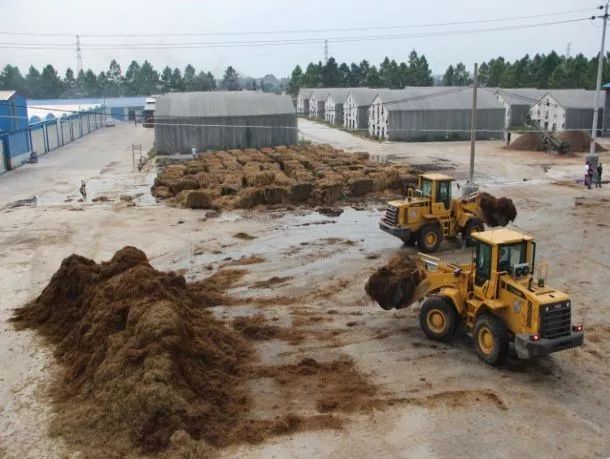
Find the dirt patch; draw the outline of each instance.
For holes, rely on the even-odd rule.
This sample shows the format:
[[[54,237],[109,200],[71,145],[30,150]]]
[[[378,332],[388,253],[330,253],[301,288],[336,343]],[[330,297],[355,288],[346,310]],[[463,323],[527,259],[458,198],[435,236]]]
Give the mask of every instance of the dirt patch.
[[[431,408],[435,408],[439,406],[447,406],[454,409],[468,407],[478,403],[489,403],[496,406],[500,410],[504,411],[508,410],[507,406],[495,392],[488,390],[457,390],[455,391],[446,391],[431,395],[424,398],[407,400],[408,403],[412,403],[417,405]]]
[[[517,216],[517,210],[512,200],[504,197],[496,198],[488,193],[482,192],[480,195],[480,205],[483,215],[486,224],[492,227],[501,226],[506,226],[509,222],[514,221]]]
[[[244,316],[235,318],[232,323],[233,327],[247,338],[255,340],[266,340],[278,338],[285,334],[281,327],[269,324],[265,317],[261,314],[253,316]]]
[[[381,267],[371,275],[365,285],[365,289],[368,295],[376,301],[382,308],[387,310],[394,308],[406,307],[411,303],[411,299],[416,287],[421,280],[414,255],[397,254],[387,264]]]
[[[260,289],[265,288],[270,289],[277,285],[283,284],[294,278],[290,276],[274,276],[268,279],[259,281],[252,284],[249,288],[256,289]]]
[[[243,256],[237,260],[233,260],[228,263],[228,266],[241,265],[248,265],[262,263],[265,261],[265,258],[260,256],[252,255],[254,256]]]
[[[331,205],[340,200],[361,199],[367,196],[387,192],[397,193],[406,190],[407,184],[414,184],[416,179],[409,166],[383,164],[369,160],[366,154],[353,154],[324,145],[282,146],[273,148],[238,150],[210,152],[200,156],[195,160],[174,163],[170,160],[157,158],[157,166],[161,169],[152,188],[153,195],[159,199],[169,199],[171,203],[189,207],[194,203],[199,208],[251,208],[257,206],[272,206],[282,204]],[[193,194],[194,191],[204,194]]]
[[[239,232],[235,234],[232,237],[244,240],[252,240],[256,238],[256,237],[244,232]]]
[[[339,208],[327,207],[317,207],[316,211],[321,214],[328,217],[336,217],[340,216],[343,212],[343,209]]]
[[[92,199],[92,202],[106,202],[110,201],[110,198],[104,195],[100,195],[102,196],[98,196]]]
[[[317,409],[320,413],[338,412],[350,413],[365,410],[376,406],[379,402],[375,397],[377,393],[377,388],[369,383],[363,375],[357,371],[352,360],[346,359],[339,359],[329,362],[320,362],[311,358],[305,358],[295,364],[259,368],[257,372],[258,376],[272,378],[281,386],[281,390],[289,393],[291,399],[298,399],[313,400]]]

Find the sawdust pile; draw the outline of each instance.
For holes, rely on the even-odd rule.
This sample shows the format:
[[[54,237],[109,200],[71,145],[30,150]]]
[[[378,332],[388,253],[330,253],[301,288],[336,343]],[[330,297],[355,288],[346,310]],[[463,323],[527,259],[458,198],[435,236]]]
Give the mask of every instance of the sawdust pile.
[[[568,152],[588,152],[590,149],[591,140],[591,136],[587,132],[583,131],[564,131],[557,134],[557,138],[561,141],[569,145]],[[607,151],[600,144],[596,142],[596,151]]]
[[[168,199],[173,203],[190,208],[248,208],[281,204],[292,204],[327,205],[342,200],[357,199],[369,195],[388,191],[399,192],[416,183],[416,177],[408,166],[382,164],[369,160],[367,155],[353,154],[324,145],[296,145],[291,147],[281,146],[272,148],[220,151],[200,154],[196,160],[174,163],[165,159],[158,159],[158,167],[165,166],[158,175],[152,188],[153,195],[159,199]]]
[[[513,150],[530,151],[537,151],[545,149],[543,143],[544,137],[541,133],[537,132],[527,132],[522,134],[512,142],[507,148]]]
[[[232,329],[216,319],[207,307],[229,301],[224,292],[244,275],[244,269],[224,269],[204,280],[189,284],[179,274],[157,271],[149,263],[145,254],[134,247],[124,247],[110,261],[101,263],[76,255],[67,256],[39,297],[16,311],[13,320],[17,328],[34,328],[50,342],[63,369],[52,389],[55,412],[51,430],[87,457],[130,456],[163,452],[174,453],[197,451],[197,456],[206,455],[215,448],[243,442],[256,443],[272,436],[307,430],[340,429],[345,420],[331,413],[369,408],[376,390],[349,360],[321,363],[306,359],[296,365],[259,365],[249,342],[276,338],[297,342],[307,336],[293,327],[283,328],[267,324],[262,317],[235,320]],[[276,410],[262,418],[252,410],[257,394],[248,383],[259,378],[271,378],[278,389]],[[302,397],[303,411],[294,413],[293,397]]]
[[[505,226],[510,222],[514,221],[517,216],[517,210],[512,200],[505,197],[496,198],[488,193],[482,192],[480,195],[480,205],[485,223],[492,227],[501,226]]]
[[[249,402],[240,384],[240,378],[251,351],[240,335],[228,329],[201,306],[210,304],[201,285],[195,295],[191,294],[182,276],[156,271],[148,262],[145,254],[134,247],[124,247],[110,261],[101,263],[76,255],[66,258],[39,297],[16,312],[14,319],[19,326],[35,328],[56,346],[55,355],[65,367],[64,379],[55,387],[58,412],[55,428],[73,440],[86,430],[94,431],[100,443],[124,444],[126,448],[136,445],[142,452],[155,452],[167,447],[171,436],[176,430],[185,430],[193,439],[203,439],[212,445],[221,443]]]
[[[421,280],[420,272],[417,268],[416,259],[414,255],[397,254],[385,265],[381,267],[371,275],[365,285],[365,289],[368,295],[376,301],[384,309],[388,310],[394,308],[408,307],[411,304],[414,291]]]

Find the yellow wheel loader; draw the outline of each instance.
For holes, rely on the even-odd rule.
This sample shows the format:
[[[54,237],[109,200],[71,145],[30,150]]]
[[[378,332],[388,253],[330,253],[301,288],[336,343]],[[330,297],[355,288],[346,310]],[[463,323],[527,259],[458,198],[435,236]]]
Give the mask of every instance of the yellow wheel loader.
[[[419,315],[420,327],[429,338],[444,341],[452,339],[458,326],[463,323],[473,338],[474,346],[480,358],[488,364],[495,365],[503,361],[508,354],[511,344],[519,358],[536,357],[582,345],[584,338],[583,325],[572,325],[571,311],[572,305],[568,295],[547,285],[548,263],[544,262],[535,267],[536,245],[532,237],[507,229],[498,229],[471,234],[475,242],[473,262],[461,265],[448,263],[429,255],[418,254],[408,279],[402,279],[394,286],[390,296],[394,304],[383,303],[376,297],[383,309],[404,308],[417,301],[423,301]]]
[[[409,246],[418,246],[420,251],[427,253],[435,252],[443,240],[455,238],[459,235],[465,240],[467,245],[473,245],[472,234],[485,230],[485,226],[477,194],[469,199],[452,199],[451,195],[453,178],[444,174],[430,173],[420,175],[417,189],[409,189],[405,200],[389,201],[386,212],[379,225],[382,230],[400,239]]]

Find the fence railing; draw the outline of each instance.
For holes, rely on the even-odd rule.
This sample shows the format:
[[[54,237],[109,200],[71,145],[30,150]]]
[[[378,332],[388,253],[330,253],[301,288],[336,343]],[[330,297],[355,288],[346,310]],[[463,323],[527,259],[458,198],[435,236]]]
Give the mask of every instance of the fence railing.
[[[23,129],[9,132],[0,132],[0,173],[16,168],[29,161],[32,151],[40,156],[69,143],[105,125],[106,111],[102,108],[91,111],[79,112],[65,117],[47,120],[32,124]]]

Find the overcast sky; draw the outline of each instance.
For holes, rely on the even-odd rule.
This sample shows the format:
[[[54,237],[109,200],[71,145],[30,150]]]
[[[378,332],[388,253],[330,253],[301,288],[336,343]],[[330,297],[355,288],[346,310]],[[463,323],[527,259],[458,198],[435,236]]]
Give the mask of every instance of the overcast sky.
[[[0,0],[3,19],[0,32],[64,33],[69,35],[58,37],[0,34],[0,42],[52,44],[74,44],[73,34],[81,34],[83,65],[96,71],[106,70],[111,59],[116,58],[125,70],[130,61],[147,59],[159,70],[166,65],[182,67],[191,62],[198,70],[212,71],[219,78],[227,65],[233,65],[241,74],[259,77],[271,72],[279,77],[288,75],[296,65],[324,59],[322,42],[291,45],[221,48],[169,49],[116,49],[115,44],[130,45],[152,43],[216,42],[264,40],[273,41],[292,39],[329,39],[329,54],[341,62],[366,60],[377,65],[386,55],[399,61],[405,60],[412,48],[426,55],[434,74],[442,74],[448,65],[462,60],[470,69],[474,62],[501,56],[511,60],[528,54],[557,52],[563,55],[569,42],[572,56],[580,52],[589,57],[598,53],[601,37],[601,20],[471,34],[402,38],[398,39],[333,43],[332,38],[422,33],[493,28],[567,20],[591,16],[600,3],[589,0],[455,0],[419,1],[407,0],[177,0],[166,1],[150,0],[26,0]],[[63,74],[67,67],[76,68],[76,54],[74,46],[59,50],[41,49],[0,49],[0,65],[17,64],[24,74],[31,63],[39,67],[51,63]],[[499,22],[415,28],[288,34],[165,36],[174,33],[259,32],[367,27],[405,26],[528,16],[570,11],[585,10],[566,14]],[[151,37],[91,37],[86,34],[159,34]],[[90,49],[86,46],[107,44],[110,49]]]

